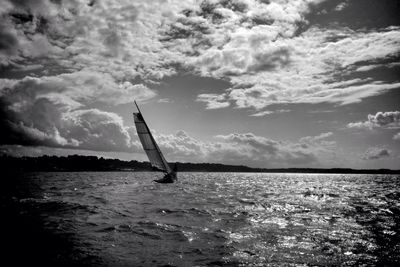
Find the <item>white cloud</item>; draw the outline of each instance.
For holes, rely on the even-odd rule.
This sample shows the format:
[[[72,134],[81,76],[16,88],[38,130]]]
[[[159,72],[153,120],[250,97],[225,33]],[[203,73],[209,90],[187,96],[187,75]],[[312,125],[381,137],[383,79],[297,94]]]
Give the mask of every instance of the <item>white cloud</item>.
[[[400,62],[391,62],[393,63],[381,64],[376,64],[366,65],[356,68],[355,71],[359,72],[363,72],[370,71],[377,68],[391,68],[398,67],[400,66]]]
[[[332,136],[334,134],[331,132],[327,132],[325,133],[321,133],[320,135],[314,136],[307,136],[300,139],[300,142],[309,143],[316,143],[314,142],[319,141],[327,138]]]
[[[201,94],[197,96],[197,100],[195,101],[201,102],[205,102],[207,105],[207,109],[216,109],[228,107],[230,104],[230,103],[226,101],[226,95],[224,94],[219,95],[215,94]]]
[[[77,110],[62,114],[60,125],[63,134],[67,140],[75,140],[75,148],[99,151],[119,151],[132,152],[139,149],[138,143],[133,141],[126,127],[124,127],[121,117],[114,113],[106,112],[95,109],[88,110]]]
[[[20,80],[14,80],[0,79],[0,94],[8,94],[7,97],[12,98],[17,106],[19,102],[17,96],[20,94],[26,94],[29,92],[36,94],[36,97],[49,98],[53,98],[57,96],[67,101],[74,102],[79,106],[79,102],[86,104],[100,101],[116,105],[126,103],[130,103],[134,100],[146,100],[154,97],[156,93],[142,84],[133,84],[127,81],[118,84],[110,74],[84,70],[81,71],[53,76],[44,76],[39,78],[33,77],[26,77]]]
[[[208,108],[221,108],[233,103],[239,108],[252,107],[258,110],[275,103],[321,103],[325,102],[347,104],[358,102],[367,97],[382,93],[387,90],[400,87],[400,83],[388,83],[366,79],[349,86],[345,86],[346,81],[338,81],[336,77],[356,71],[362,71],[374,61],[394,56],[399,52],[398,44],[400,36],[398,26],[378,31],[355,31],[347,28],[323,29],[314,26],[299,35],[299,26],[309,23],[304,19],[313,5],[319,5],[323,0],[261,1],[246,0],[224,1],[134,1],[125,0],[121,1],[97,1],[90,5],[86,2],[71,1],[59,3],[46,1],[24,2],[6,1],[2,10],[4,17],[0,24],[0,35],[10,40],[13,45],[3,46],[1,64],[8,66],[36,61],[43,58],[50,60],[63,71],[71,72],[82,71],[108,74],[120,85],[139,77],[145,81],[153,81],[175,73],[174,64],[184,65],[203,75],[229,80],[234,86],[225,92],[199,96],[199,100],[208,103]],[[257,91],[261,95],[258,99],[250,95]],[[243,89],[242,84],[251,84]],[[16,17],[11,14],[27,15]],[[342,9],[344,1],[337,8]]]
[[[386,112],[378,112],[374,115],[372,114],[368,114],[368,121],[352,122],[346,125],[349,128],[372,129],[373,128],[399,128],[400,126],[400,111],[390,111]]]
[[[206,65],[200,63],[200,66],[210,66],[209,71],[203,68],[203,72],[208,73],[217,77],[227,75],[235,87],[223,93],[228,95],[227,101],[232,101],[240,108],[252,107],[258,109],[277,103],[331,103],[348,104],[360,102],[364,98],[376,95],[400,87],[400,83],[392,82],[374,81],[370,78],[339,81],[336,77],[340,75],[350,75],[355,64],[394,56],[399,50],[397,44],[400,39],[399,28],[391,27],[385,31],[360,33],[347,29],[332,30],[312,28],[298,37],[286,38],[279,38],[272,41],[265,37],[260,37],[262,41],[258,47],[252,48],[248,45],[255,43],[246,38],[241,43],[236,41],[237,47],[226,55],[235,55],[235,59],[231,60],[224,56],[214,54],[210,55]],[[334,42],[326,41],[332,36],[339,36],[343,35],[339,41]],[[260,55],[257,51],[262,51]],[[251,59],[253,55],[256,59]],[[245,87],[240,87],[244,83]]]
[[[0,21],[0,36],[5,37],[14,42],[6,47],[8,54],[0,53],[2,66],[20,62],[28,63],[27,59],[42,59],[51,60],[67,69],[80,70],[84,68],[100,72],[107,72],[120,82],[128,81],[139,75],[144,78],[153,79],[159,79],[174,72],[172,68],[164,66],[171,53],[163,48],[162,44],[158,40],[160,30],[172,20],[178,12],[193,5],[193,1],[170,1],[166,4],[162,1],[134,1],[123,0],[119,1],[95,1],[91,6],[85,1],[54,2],[50,1],[4,1],[7,8],[2,9],[3,17]]]
[[[174,101],[172,99],[166,98],[162,98],[156,101],[159,103],[173,103]]]
[[[181,10],[192,5],[192,1],[171,1],[167,4],[162,1],[154,1],[150,4],[146,1],[95,1],[90,5],[84,1],[44,1],[3,1],[1,6],[0,31],[0,65],[12,68],[24,66],[24,70],[38,74],[37,69],[29,66],[43,66],[48,76],[37,77],[27,76],[19,80],[0,79],[1,117],[3,143],[11,143],[103,151],[130,151],[138,145],[137,140],[130,129],[123,125],[122,118],[113,113],[88,107],[97,102],[102,102],[112,106],[152,98],[157,94],[145,85],[131,83],[138,75],[143,80],[159,79],[174,72],[172,68],[167,66],[169,54],[158,40],[160,30]]]
[[[262,111],[251,115],[249,116],[260,117],[265,116],[273,114],[286,113],[291,111],[292,110],[284,109],[279,109],[281,110],[270,111],[272,110],[268,110]]]
[[[347,7],[348,5],[347,1],[345,1],[340,3],[335,7],[335,11],[341,11]]]
[[[362,79],[347,79],[355,72],[363,71],[373,62],[378,62],[395,56],[399,53],[400,28],[395,26],[377,30],[353,30],[345,27],[325,28],[312,27],[298,35],[299,25],[306,24],[305,15],[309,12],[311,1],[273,1],[269,4],[250,1],[246,1],[246,7],[229,13],[223,1],[213,1],[206,14],[195,10],[184,18],[180,17],[177,21],[181,27],[179,32],[171,30],[167,45],[181,56],[176,57],[184,59],[183,64],[198,71],[204,75],[228,79],[234,86],[223,93],[224,105],[220,100],[217,106],[227,106],[232,101],[240,108],[251,107],[258,109],[277,103],[328,103],[348,104],[360,102],[364,98],[376,95],[400,87],[399,82],[384,82],[370,78]],[[249,91],[258,91],[261,97],[247,100]],[[201,21],[202,30],[197,29],[195,21]],[[390,62],[383,67],[393,67]],[[218,98],[214,92],[213,99]],[[245,89],[240,86],[246,84]],[[215,15],[219,18],[216,22]]]
[[[198,74],[224,79],[232,83],[232,87],[223,92],[214,92],[199,95],[197,101],[206,103],[208,109],[226,108],[230,105],[241,108],[252,108],[256,110],[255,116],[267,115],[266,106],[279,103],[331,103],[348,104],[399,87],[400,83],[375,81],[371,78],[344,80],[336,78],[365,70],[375,62],[395,56],[399,53],[400,27],[390,27],[381,30],[357,31],[338,26],[334,29],[323,29],[313,26],[301,33],[299,25],[307,25],[306,16],[313,6],[322,0],[287,0],[257,1],[249,0],[213,1],[95,1],[90,5],[84,1],[3,1],[0,8],[0,65],[11,69],[22,66],[34,74],[18,80],[1,80],[2,124],[7,123],[7,131],[18,134],[26,144],[42,144],[52,146],[98,148],[108,132],[114,132],[115,139],[105,140],[103,149],[119,150],[132,145],[133,137],[115,114],[89,108],[96,102],[106,102],[111,105],[130,103],[133,99],[144,100],[156,96],[155,92],[145,86],[146,82],[157,81],[176,72],[175,65],[182,65]],[[245,134],[219,136],[219,142],[203,143],[182,134],[170,138],[166,136],[165,147],[171,151],[182,151],[181,155],[202,155],[206,158],[225,159],[232,162],[244,156],[247,161],[253,156],[261,162],[268,160],[276,163],[289,161],[308,162],[315,160],[315,149],[320,153],[332,143],[305,138],[299,143],[279,142]],[[43,66],[44,72],[40,73],[33,66]],[[277,153],[268,153],[268,149],[276,149]],[[140,80],[144,83],[134,84],[133,80]],[[259,149],[251,144],[260,144]]]
[[[230,89],[225,101],[232,101],[240,108],[253,108],[258,110],[273,104],[304,103],[309,103],[313,104],[322,103],[332,103],[347,104],[360,102],[364,98],[379,94],[388,90],[400,87],[400,83],[392,84],[387,84],[375,82],[370,82],[369,84],[353,85],[344,87],[341,83],[336,83],[304,86],[302,86],[301,78],[291,81],[287,84],[283,84],[282,79],[276,78],[281,82],[267,82],[262,85],[258,85],[248,88],[240,88]],[[299,82],[297,87],[294,81]],[[214,97],[218,97],[216,94]]]
[[[275,113],[275,112],[270,110],[266,110],[264,111],[255,113],[250,115],[250,116],[259,117],[270,115]]]

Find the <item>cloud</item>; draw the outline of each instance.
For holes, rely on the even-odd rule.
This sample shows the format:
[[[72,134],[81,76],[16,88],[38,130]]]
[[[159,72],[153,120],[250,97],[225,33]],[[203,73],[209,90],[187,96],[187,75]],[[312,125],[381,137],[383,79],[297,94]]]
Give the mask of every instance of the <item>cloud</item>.
[[[316,143],[314,142],[319,141],[327,138],[332,136],[334,134],[331,132],[328,132],[324,133],[319,134],[321,135],[314,136],[310,136],[302,137],[300,140],[300,142],[307,143]]]
[[[347,7],[348,5],[347,1],[345,1],[340,3],[335,7],[335,9],[333,10],[337,11],[341,11]]]
[[[18,41],[18,40],[14,31],[10,30],[7,26],[9,26],[4,22],[3,21],[0,25],[0,51],[3,56],[6,55],[12,55],[17,53]]]
[[[314,164],[321,163],[320,160],[328,162],[332,159],[332,150],[336,144],[334,141],[328,141],[324,139],[331,137],[333,133],[326,133],[316,136],[305,137],[296,142],[277,141],[256,135],[252,133],[233,133],[225,135],[218,135],[214,137],[214,140],[206,142],[198,140],[190,136],[184,131],[179,131],[174,135],[155,134],[155,138],[166,157],[170,161],[212,162],[216,162],[228,164],[244,164],[252,166],[265,167],[277,167],[297,165],[298,166],[309,166]]]
[[[138,100],[148,100],[157,94],[144,84],[132,82],[139,76],[142,82],[160,78],[175,71],[165,63],[170,53],[162,48],[158,39],[158,31],[166,23],[173,18],[175,13],[191,5],[190,1],[183,3],[171,1],[166,5],[161,2],[148,3],[144,1],[135,2],[127,1],[91,2],[85,1],[4,1],[0,6],[0,67],[9,70],[22,69],[29,74],[21,79],[0,79],[1,120],[2,128],[2,143],[9,144],[36,145],[77,149],[89,149],[99,151],[130,151],[138,144],[135,136],[130,129],[123,124],[121,117],[111,112],[106,112],[92,107],[104,102],[110,107]],[[41,66],[44,71],[40,72],[36,66]]]
[[[222,92],[210,92],[198,95],[197,101],[205,103],[208,110],[231,107],[255,109],[254,117],[267,115],[265,108],[273,104],[300,103],[324,103],[349,104],[400,87],[400,83],[379,81],[376,77],[364,78],[349,78],[373,66],[388,67],[383,61],[397,56],[400,27],[394,26],[383,29],[354,30],[338,25],[328,28],[308,24],[307,17],[322,0],[305,0],[255,1],[251,0],[171,1],[47,1],[19,1],[3,0],[0,9],[0,68],[7,70],[24,70],[28,74],[20,79],[4,79],[0,81],[1,124],[4,128],[2,142],[59,147],[100,149],[119,151],[137,145],[135,137],[116,114],[92,108],[106,102],[111,109],[136,99],[145,100],[154,97],[157,93],[146,86],[184,69],[199,75],[212,77],[230,82],[232,87]],[[177,157],[201,155],[199,159],[217,159],[238,162],[243,157],[250,162],[251,157],[256,157],[259,163],[300,162],[315,162],[334,142],[308,137],[296,142],[280,142],[246,134],[220,135],[215,142],[201,142],[181,132],[179,135],[163,136],[165,149]]]
[[[380,159],[388,157],[390,157],[390,150],[383,148],[375,147],[371,147],[362,155],[362,159],[367,160],[373,160]]]
[[[90,109],[88,110],[77,110],[64,114],[63,113],[61,128],[64,135],[67,140],[76,140],[77,142],[75,146],[84,149],[98,151],[120,151],[131,152],[138,149],[138,143],[134,143],[126,127],[125,128],[121,117],[114,113],[106,112],[95,109]]]
[[[251,73],[255,74],[284,69],[291,63],[291,53],[293,49],[292,45],[281,41],[295,36],[299,25],[306,23],[304,16],[310,11],[310,7],[323,1],[309,1],[298,0],[294,1],[273,1],[269,2],[249,1],[202,1],[199,8],[195,7],[184,12],[177,17],[176,22],[172,22],[165,34],[168,38],[161,39],[166,46],[178,53],[182,53],[186,59],[183,63],[197,69],[204,75],[210,75],[216,77],[228,77]],[[176,35],[176,30],[179,26],[180,32]],[[186,34],[182,35],[185,30]]]
[[[387,84],[371,82],[368,84],[357,84],[345,87],[340,83],[325,84],[302,87],[301,83],[301,78],[292,79],[298,81],[298,86],[291,80],[289,85],[282,83],[282,79],[277,77],[276,80],[281,82],[267,82],[262,85],[255,85],[251,87],[241,88],[233,88],[229,89],[225,101],[234,102],[238,108],[253,108],[257,110],[267,107],[273,104],[282,104],[305,103],[311,104],[324,103],[332,103],[345,104],[358,103],[364,98],[376,95],[382,92],[392,89],[400,87],[400,83],[396,84]],[[214,95],[215,99],[219,95]]]
[[[229,153],[223,155],[224,160],[227,161],[236,160],[240,158],[250,160],[268,165],[268,162],[275,162],[280,161],[293,164],[309,164],[318,160],[316,157],[311,151],[302,148],[296,144],[275,141],[264,137],[256,136],[251,133],[246,133],[244,134],[238,134],[220,135],[216,137],[226,142],[224,144],[228,144],[230,149]],[[216,151],[215,154],[220,154],[220,151]]]
[[[179,14],[164,34],[169,38],[161,39],[163,45],[175,53],[175,58],[183,60],[182,64],[199,72],[203,75],[229,80],[233,86],[224,92],[218,93],[202,94],[199,98],[210,104],[208,108],[226,107],[229,103],[240,108],[253,108],[258,110],[273,104],[294,103],[333,103],[342,105],[360,102],[364,98],[380,94],[399,87],[399,82],[385,82],[374,77],[353,79],[354,75],[375,65],[387,68],[394,67],[391,63],[387,64],[381,63],[397,56],[399,50],[398,45],[400,28],[396,26],[371,30],[355,30],[337,25],[329,28],[321,28],[317,25],[302,26],[307,25],[306,17],[320,1],[233,1],[242,4],[240,8],[231,5],[232,1],[203,1],[199,8],[194,7]],[[337,10],[345,8],[347,2],[342,2],[337,6]]]
[[[272,110],[268,110],[262,111],[251,115],[249,116],[260,117],[265,116],[273,114],[277,114],[291,112],[291,110],[285,109],[279,109],[281,110],[270,111]]]
[[[170,58],[171,53],[163,48],[158,39],[158,32],[175,17],[176,13],[188,7],[193,5],[192,1],[170,1],[166,3],[159,1],[149,3],[145,1],[138,1],[132,2],[127,0],[102,2],[74,1],[11,1],[3,0],[4,6],[0,20],[0,36],[10,41],[0,47],[1,63],[4,67],[23,62],[28,64],[38,60],[44,60],[60,66],[62,70],[80,70],[84,68],[102,72],[107,72],[121,82],[128,81],[139,75],[146,79],[158,79],[175,72],[172,68],[166,66],[166,59]],[[1,53],[2,49],[12,53]]]
[[[252,107],[258,109],[277,103],[329,103],[348,104],[360,102],[364,98],[376,95],[400,87],[399,82],[385,82],[371,78],[361,79],[348,79],[353,75],[375,62],[396,56],[399,51],[399,27],[391,27],[374,31],[357,31],[344,27],[337,27],[330,29],[313,27],[298,35],[299,25],[305,24],[304,17],[310,9],[308,3],[298,1],[296,8],[290,9],[291,3],[283,1],[267,4],[248,4],[245,12],[225,12],[226,16],[216,23],[209,17],[200,12],[187,13],[193,22],[194,17],[202,19],[209,32],[186,36],[190,40],[193,38],[207,40],[208,47],[197,48],[189,42],[185,43],[181,38],[175,45],[181,47],[183,42],[185,49],[194,54],[184,64],[199,70],[204,75],[228,79],[234,86],[219,95],[226,101],[235,103],[238,108]],[[212,7],[213,11],[227,8],[222,2],[214,1]],[[268,19],[262,23],[254,17],[259,13]],[[282,10],[286,12],[290,10],[290,15],[280,16]],[[173,46],[174,40],[168,39],[168,47]],[[257,91],[260,97],[251,97]],[[246,84],[245,89],[240,86]],[[213,98],[218,98],[214,93]]]
[[[54,76],[37,78],[27,77],[21,80],[1,80],[0,93],[1,110],[0,119],[2,128],[1,137],[2,144],[17,144],[31,146],[38,146],[59,147],[77,149],[86,149],[98,151],[131,151],[138,148],[137,139],[123,123],[122,118],[117,114],[86,107],[88,105],[97,101],[117,104],[131,102],[133,98],[144,98],[149,97],[147,89],[143,87],[130,84],[117,85],[112,78],[104,74],[78,72],[80,73],[65,74]]]
[[[400,82],[391,82],[375,81],[371,78],[344,79],[340,80],[336,77],[351,77],[361,65],[373,60],[388,58],[398,53],[399,29],[395,27],[379,32],[357,32],[347,29],[329,30],[312,27],[306,32],[296,37],[288,38],[280,38],[272,42],[267,40],[263,43],[270,47],[284,47],[290,51],[289,62],[281,68],[271,69],[266,72],[247,72],[248,63],[242,65],[239,72],[237,66],[231,68],[216,56],[212,55],[213,60],[220,62],[211,74],[221,76],[220,70],[223,70],[234,86],[221,94],[227,94],[226,100],[235,103],[237,107],[260,109],[273,104],[298,103],[327,103],[348,104],[360,102],[364,98],[380,94],[393,89],[400,88]],[[338,40],[329,40],[335,36],[343,36]],[[266,47],[262,47],[262,51],[268,51]],[[244,43],[241,47],[250,41],[243,41]],[[229,77],[228,73],[234,74]]]
[[[226,101],[226,95],[224,94],[219,95],[215,94],[200,94],[199,96],[198,94],[196,101],[201,102],[205,102],[206,104],[206,108],[209,109],[218,109],[227,107],[231,104],[230,103]]]
[[[191,137],[184,131],[180,129],[175,135],[157,134],[156,133],[155,138],[164,154],[166,154],[169,159],[179,160],[188,162],[189,161],[201,161],[202,159],[206,159],[206,150],[207,144],[201,141],[195,139]]]
[[[173,103],[174,101],[172,99],[166,98],[162,98],[156,101],[159,103]]]
[[[119,116],[113,113],[105,112],[95,109],[68,111],[60,112],[60,109],[48,99],[39,99],[19,113],[7,112],[7,116],[2,116],[1,120],[2,131],[1,134],[1,144],[16,144],[30,146],[38,146],[57,147],[77,149],[84,149],[98,151],[133,151],[135,144],[131,138],[127,130],[123,125],[122,120]],[[2,115],[4,114],[4,108],[2,108]]]
[[[22,65],[29,71],[29,65],[41,65],[55,75],[84,71],[109,75],[118,84],[131,83],[135,78],[147,82],[153,82],[176,73],[175,66],[183,66],[200,75],[223,79],[232,83],[233,87],[223,92],[210,92],[209,96],[200,95],[198,100],[210,103],[207,108],[222,108],[230,105],[242,108],[251,107],[258,110],[275,103],[332,103],[347,104],[359,102],[364,98],[400,87],[400,83],[366,79],[357,81],[347,78],[381,60],[396,56],[399,51],[399,27],[394,26],[379,30],[355,31],[345,27],[321,28],[316,25],[308,25],[306,18],[322,0],[263,1],[243,0],[228,1],[224,0],[202,1],[131,1],[127,0],[86,2],[70,1],[3,1],[0,27],[0,65],[12,69]],[[251,94],[259,94],[260,98],[254,98]],[[252,85],[244,88],[243,83]],[[39,72],[32,69],[33,74]]]
[[[377,68],[393,68],[398,67],[400,66],[400,62],[390,62],[392,63],[380,64],[376,64],[366,65],[356,68],[356,71],[359,72],[365,72],[373,70]]]
[[[399,128],[400,126],[400,111],[391,111],[387,112],[378,112],[374,115],[372,114],[368,114],[368,121],[352,122],[346,125],[349,128],[370,129],[375,128]]]
[[[114,80],[112,76],[108,74],[85,70],[72,73],[62,74],[54,76],[44,76],[39,78],[33,77],[26,77],[20,80],[14,80],[0,79],[0,94],[6,97],[13,98],[13,102],[18,105],[19,100],[18,96],[31,93],[43,98],[58,98],[64,101],[68,101],[72,104],[74,102],[78,105],[75,101],[85,104],[96,102],[104,102],[115,105],[133,102],[134,99],[141,100],[145,100],[154,97],[156,93],[142,84],[133,84],[127,81],[119,84]]]
[[[52,33],[55,26],[56,18],[59,14],[56,9],[56,5],[49,1],[2,1],[2,5],[5,5],[5,8],[1,10],[0,25],[0,35],[6,44],[2,44],[0,48],[0,66],[11,66],[19,62],[26,60],[30,60],[39,57],[57,55],[63,52],[59,46],[53,44],[49,38]]]

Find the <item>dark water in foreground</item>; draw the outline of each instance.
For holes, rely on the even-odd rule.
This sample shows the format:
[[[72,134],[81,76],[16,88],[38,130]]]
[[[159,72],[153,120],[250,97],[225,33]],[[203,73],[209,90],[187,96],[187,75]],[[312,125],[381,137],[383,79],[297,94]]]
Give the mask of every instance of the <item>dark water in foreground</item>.
[[[383,266],[398,266],[400,259],[400,177],[395,175],[270,174],[218,173],[179,173],[179,183],[167,185],[154,184],[150,182],[160,174],[147,173],[108,172],[90,173],[38,173],[11,175],[1,178],[1,238],[7,249],[2,251],[2,260],[12,260],[17,263],[63,266],[268,266]]]

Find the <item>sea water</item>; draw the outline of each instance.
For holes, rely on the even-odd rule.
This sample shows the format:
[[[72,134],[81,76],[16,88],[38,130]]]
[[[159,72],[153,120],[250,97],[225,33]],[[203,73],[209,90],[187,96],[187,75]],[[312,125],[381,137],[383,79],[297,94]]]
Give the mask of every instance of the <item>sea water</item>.
[[[6,244],[3,258],[16,264],[25,263],[58,266],[327,266],[359,266],[398,265],[400,260],[400,176],[393,175],[246,173],[178,173],[179,181],[173,184],[156,184],[153,179],[160,178],[161,174],[146,172],[49,172],[43,173],[8,174],[1,179],[2,242]]]

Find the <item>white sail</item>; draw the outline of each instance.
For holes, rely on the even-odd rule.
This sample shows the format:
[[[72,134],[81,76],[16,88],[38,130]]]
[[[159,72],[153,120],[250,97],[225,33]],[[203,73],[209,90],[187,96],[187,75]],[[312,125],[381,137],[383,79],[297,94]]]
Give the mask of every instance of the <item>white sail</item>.
[[[138,107],[138,113],[133,113],[134,119],[135,124],[138,136],[152,166],[159,170],[167,173],[171,173],[171,169],[154,139]]]

